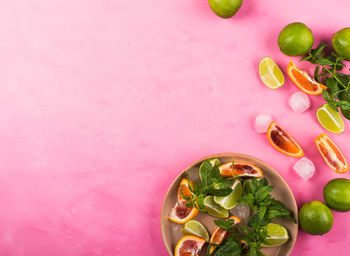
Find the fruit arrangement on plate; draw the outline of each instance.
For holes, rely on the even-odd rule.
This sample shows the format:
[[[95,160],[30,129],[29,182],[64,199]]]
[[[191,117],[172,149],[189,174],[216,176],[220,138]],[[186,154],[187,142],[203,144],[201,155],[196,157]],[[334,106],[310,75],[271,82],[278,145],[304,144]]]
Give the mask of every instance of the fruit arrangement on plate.
[[[233,154],[221,154],[198,161],[186,169],[174,182],[168,192],[163,204],[161,225],[163,238],[168,250],[171,255],[253,255],[254,252],[258,255],[274,255],[278,251],[289,253],[294,245],[297,233],[297,207],[293,196],[288,186],[278,174],[270,167],[261,161],[248,156]]]

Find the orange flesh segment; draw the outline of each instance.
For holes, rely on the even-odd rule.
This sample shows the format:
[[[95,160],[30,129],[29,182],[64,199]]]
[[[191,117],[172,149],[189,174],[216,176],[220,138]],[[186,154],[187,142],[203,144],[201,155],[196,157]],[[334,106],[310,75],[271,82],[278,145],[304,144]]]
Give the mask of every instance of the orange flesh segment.
[[[295,142],[291,140],[289,135],[283,130],[279,127],[274,127],[277,129],[273,131],[271,131],[271,138],[274,144],[285,151],[296,154],[297,153],[299,152],[299,149]]]
[[[180,256],[188,256],[199,255],[199,254],[201,247],[198,246],[198,242],[196,241],[191,240],[188,240],[184,241],[180,249]]]
[[[348,171],[348,164],[344,156],[334,142],[330,139],[328,135],[324,134],[321,134],[316,140],[316,144],[323,158],[329,167],[333,170],[338,173],[344,173]]]
[[[183,219],[187,217],[190,213],[192,210],[192,208],[190,208],[186,207],[186,201],[182,201],[181,203],[180,201],[176,207],[176,216],[177,216],[181,219]]]
[[[182,197],[182,193],[185,197],[190,197],[191,195],[191,193],[187,186],[183,184],[181,184],[179,190],[180,191],[182,192],[178,193],[180,194],[178,195]]]
[[[232,168],[232,164],[227,167],[227,168],[222,170],[221,173],[222,176],[226,177],[243,176],[241,175],[254,176],[262,176],[262,174],[260,170],[256,167],[249,164],[236,162],[238,163],[234,163],[233,170]]]
[[[318,84],[314,82],[310,81],[311,80],[307,78],[299,68],[296,68],[292,70],[292,73],[295,78],[298,82],[299,84],[303,84],[302,85],[306,90],[311,91],[318,91],[319,89]]]

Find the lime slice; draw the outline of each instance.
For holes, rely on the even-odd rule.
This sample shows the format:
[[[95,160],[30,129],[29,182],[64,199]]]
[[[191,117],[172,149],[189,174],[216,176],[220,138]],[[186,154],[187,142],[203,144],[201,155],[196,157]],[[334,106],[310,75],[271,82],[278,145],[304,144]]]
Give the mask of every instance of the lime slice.
[[[223,197],[214,196],[214,201],[219,205],[225,209],[231,209],[235,207],[237,203],[237,201],[242,195],[242,191],[243,191],[241,182],[238,180],[236,179],[232,181],[231,182],[230,188],[231,187],[233,191],[227,196]]]
[[[273,223],[269,223],[267,226],[267,237],[262,245],[264,247],[272,247],[281,245],[288,241],[289,237],[287,230],[282,226],[278,224]]]
[[[280,87],[284,84],[284,76],[281,70],[275,62],[269,57],[265,57],[260,61],[259,66],[259,73],[260,77],[263,82],[267,87],[272,89],[276,89]]]
[[[184,235],[192,235],[204,238],[208,243],[209,240],[209,234],[207,230],[203,225],[202,223],[196,220],[190,220],[184,224],[181,230],[181,233]]]
[[[243,182],[243,190],[244,194],[248,194],[252,192],[252,179],[249,179]]]
[[[229,214],[228,210],[223,208],[214,201],[214,196],[206,196],[204,200],[204,208],[207,212],[209,215],[220,218],[226,218],[230,215]]]
[[[329,104],[324,104],[318,109],[316,114],[318,120],[322,127],[328,131],[335,133],[342,133],[344,130],[344,126],[345,128],[344,122],[340,113],[330,107]]]
[[[212,158],[209,162],[213,165],[211,166],[220,166],[221,164],[220,160],[216,158],[215,158],[213,160]]]

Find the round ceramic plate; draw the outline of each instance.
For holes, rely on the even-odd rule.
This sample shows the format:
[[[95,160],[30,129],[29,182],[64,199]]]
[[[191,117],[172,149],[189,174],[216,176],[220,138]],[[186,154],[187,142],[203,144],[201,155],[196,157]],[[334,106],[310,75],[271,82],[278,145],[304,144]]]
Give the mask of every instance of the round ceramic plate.
[[[235,161],[240,161],[254,164],[262,170],[270,185],[276,186],[272,192],[273,197],[281,201],[293,212],[297,221],[298,218],[298,213],[295,199],[288,185],[278,173],[270,166],[258,159],[245,155],[230,153],[222,154],[212,155],[195,162],[188,167],[182,172],[178,176],[171,185],[167,193],[163,202],[161,214],[161,230],[163,240],[169,254],[170,255],[174,255],[174,250],[178,241],[182,236],[180,231],[182,226],[181,224],[172,223],[167,219],[170,211],[177,201],[177,192],[178,186],[186,171],[189,171],[190,175],[190,179],[196,182],[200,181],[198,172],[200,164],[206,159],[217,158],[223,163]],[[263,248],[262,251],[266,256],[288,256],[291,252],[294,246],[297,237],[298,229],[298,225],[286,219],[278,219],[277,222],[284,226],[288,231],[290,238],[286,243],[280,246],[272,248]],[[207,214],[199,212],[195,219],[203,223],[211,235],[216,226],[213,221],[218,218],[211,217]],[[200,255],[206,255],[206,247],[203,247]]]

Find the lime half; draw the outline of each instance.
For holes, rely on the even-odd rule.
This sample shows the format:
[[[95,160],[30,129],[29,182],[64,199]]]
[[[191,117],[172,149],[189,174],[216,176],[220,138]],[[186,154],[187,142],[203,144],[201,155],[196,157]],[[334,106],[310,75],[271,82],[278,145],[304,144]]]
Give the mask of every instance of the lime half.
[[[318,120],[322,127],[328,131],[335,133],[342,133],[344,130],[344,126],[345,128],[344,122],[340,113],[330,107],[329,104],[324,104],[318,109],[316,114]]]
[[[238,180],[236,179],[231,182],[230,187],[231,187],[233,191],[228,195],[224,197],[222,197],[214,196],[214,201],[219,205],[225,209],[231,209],[235,207],[239,198],[243,195],[242,194],[243,191],[241,182]]]
[[[212,159],[208,161],[213,165],[211,166],[220,166],[221,164],[220,160],[216,158]]]
[[[284,84],[284,76],[281,70],[275,62],[274,60],[273,60],[269,57],[265,57],[260,61],[259,66],[259,73],[260,77],[263,82],[267,87],[272,89],[276,89],[280,87]]]
[[[264,243],[262,243],[262,247],[272,247],[281,245],[288,241],[289,237],[287,230],[282,226],[278,224],[273,223],[269,223],[267,226],[267,238],[266,238]]]
[[[230,215],[229,214],[228,210],[223,208],[214,201],[214,196],[206,196],[204,200],[204,208],[207,212],[209,215],[220,218],[226,218]]]
[[[196,220],[190,220],[184,224],[181,230],[181,233],[184,235],[192,235],[204,238],[208,243],[209,240],[209,234],[207,230],[203,225],[202,223]]]

